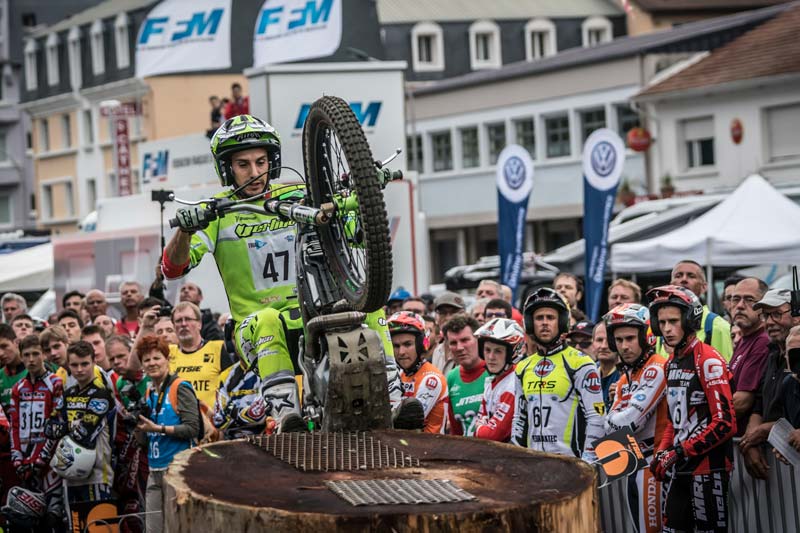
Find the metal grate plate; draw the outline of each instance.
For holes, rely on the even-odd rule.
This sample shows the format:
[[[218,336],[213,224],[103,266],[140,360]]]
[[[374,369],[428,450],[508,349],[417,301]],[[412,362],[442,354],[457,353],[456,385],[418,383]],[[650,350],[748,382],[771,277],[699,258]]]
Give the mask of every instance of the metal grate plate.
[[[366,433],[313,432],[311,433],[287,433],[265,436],[267,435],[250,436],[248,441],[270,453],[277,458],[292,465],[301,471],[345,471],[416,467],[420,466],[419,459],[383,443],[378,439]]]
[[[329,481],[325,482],[330,490],[349,503],[354,506],[375,505],[403,505],[434,504],[464,502],[478,500],[475,496],[461,489],[448,480],[378,479],[380,480],[351,480]]]

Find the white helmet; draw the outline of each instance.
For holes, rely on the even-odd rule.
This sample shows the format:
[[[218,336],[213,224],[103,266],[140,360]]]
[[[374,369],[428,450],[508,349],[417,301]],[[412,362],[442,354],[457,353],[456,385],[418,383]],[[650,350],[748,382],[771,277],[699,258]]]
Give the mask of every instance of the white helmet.
[[[495,318],[485,324],[474,333],[478,343],[478,354],[483,360],[484,356],[484,343],[488,341],[504,345],[507,347],[506,365],[519,361],[525,356],[526,348],[524,332],[517,322],[511,319],[503,318]]]
[[[96,461],[96,454],[95,450],[79,445],[73,441],[69,436],[65,436],[60,441],[50,462],[50,465],[59,476],[68,480],[82,480],[88,477],[91,473]]]

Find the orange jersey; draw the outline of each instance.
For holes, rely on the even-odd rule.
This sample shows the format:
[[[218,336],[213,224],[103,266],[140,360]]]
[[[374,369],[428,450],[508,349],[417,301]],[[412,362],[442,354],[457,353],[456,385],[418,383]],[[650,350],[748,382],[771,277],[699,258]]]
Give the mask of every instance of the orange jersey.
[[[425,361],[416,371],[409,375],[402,369],[400,373],[403,391],[403,397],[416,397],[423,405],[425,416],[424,432],[433,433],[443,433],[447,399],[448,397],[446,380],[443,374],[430,362]]]

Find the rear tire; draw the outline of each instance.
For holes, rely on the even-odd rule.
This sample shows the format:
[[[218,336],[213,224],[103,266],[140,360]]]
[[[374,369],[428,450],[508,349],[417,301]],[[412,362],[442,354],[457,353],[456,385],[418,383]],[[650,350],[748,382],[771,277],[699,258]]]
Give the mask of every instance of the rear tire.
[[[316,227],[318,232],[331,278],[355,311],[373,312],[384,306],[390,294],[392,281],[392,255],[386,209],[372,154],[360,124],[346,101],[338,97],[326,96],[317,100],[311,107],[303,130],[303,153],[310,204],[315,207],[327,202],[332,202],[334,196],[345,197],[355,193],[358,199],[358,210],[355,214],[355,222],[347,219],[349,213],[338,213],[328,225]]]

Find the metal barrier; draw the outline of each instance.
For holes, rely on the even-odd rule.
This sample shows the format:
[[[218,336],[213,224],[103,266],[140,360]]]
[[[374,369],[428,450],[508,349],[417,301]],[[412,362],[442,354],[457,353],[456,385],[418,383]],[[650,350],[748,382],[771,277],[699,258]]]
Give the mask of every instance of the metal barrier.
[[[766,453],[769,470],[769,479],[765,481],[753,479],[745,468],[742,455],[736,445],[734,453],[734,470],[731,475],[729,497],[729,532],[734,533],[800,533],[800,500],[797,493],[800,488],[800,467],[791,467],[777,460],[770,448]],[[636,528],[630,521],[626,503],[627,493],[627,484],[625,478],[611,483],[599,490],[599,499],[602,530],[607,533],[636,533]]]

